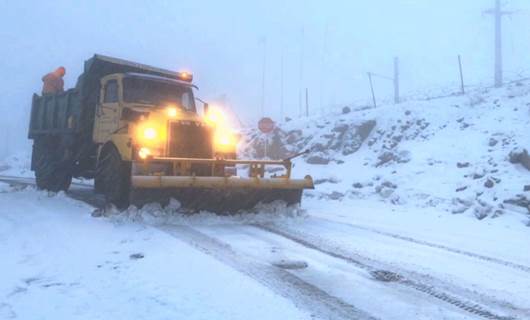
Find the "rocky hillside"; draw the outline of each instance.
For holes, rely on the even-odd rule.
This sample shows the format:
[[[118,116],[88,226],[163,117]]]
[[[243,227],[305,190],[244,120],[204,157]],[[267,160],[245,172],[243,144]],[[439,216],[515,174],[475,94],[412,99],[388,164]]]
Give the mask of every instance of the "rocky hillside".
[[[267,157],[279,159],[291,154],[305,150],[311,150],[309,154],[296,161],[295,174],[300,175],[311,174],[317,184],[317,189],[306,196],[337,200],[350,199],[373,199],[398,205],[435,206],[455,214],[471,214],[480,219],[499,216],[507,212],[518,212],[526,222],[530,213],[530,159],[526,150],[530,145],[530,82],[518,82],[501,89],[484,89],[464,95],[423,101],[411,101],[397,105],[389,105],[376,108],[364,108],[346,107],[340,112],[282,123],[268,138],[256,131],[248,131],[240,151],[246,156],[262,158],[265,152],[264,143],[268,140]]]

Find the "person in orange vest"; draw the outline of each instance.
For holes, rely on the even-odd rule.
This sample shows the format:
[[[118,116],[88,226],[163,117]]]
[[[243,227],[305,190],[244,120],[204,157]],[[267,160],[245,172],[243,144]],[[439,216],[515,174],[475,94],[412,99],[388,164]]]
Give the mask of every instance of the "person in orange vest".
[[[64,91],[64,82],[63,78],[66,72],[64,67],[61,66],[54,71],[47,74],[42,78],[43,83],[42,94],[50,94],[59,93]]]

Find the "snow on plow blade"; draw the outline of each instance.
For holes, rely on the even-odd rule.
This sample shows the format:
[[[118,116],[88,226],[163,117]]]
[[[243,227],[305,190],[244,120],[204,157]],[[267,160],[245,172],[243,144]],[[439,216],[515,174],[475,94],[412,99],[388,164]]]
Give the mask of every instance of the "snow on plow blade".
[[[249,166],[249,177],[230,176],[226,177],[218,176],[199,176],[167,174],[149,174],[149,164],[143,163],[135,163],[131,183],[131,204],[139,206],[153,202],[165,204],[172,198],[178,200],[185,209],[192,211],[199,211],[203,210],[219,213],[232,213],[242,210],[251,209],[259,203],[268,203],[280,200],[290,205],[300,203],[303,189],[314,189],[312,177],[307,176],[303,179],[290,179],[291,165],[290,159],[277,161],[235,160],[173,158],[155,158],[153,163],[162,163],[169,164],[170,168],[181,168],[191,164],[211,165],[213,174],[214,166],[225,165],[245,164]],[[264,178],[265,166],[284,166],[287,173],[278,177]]]

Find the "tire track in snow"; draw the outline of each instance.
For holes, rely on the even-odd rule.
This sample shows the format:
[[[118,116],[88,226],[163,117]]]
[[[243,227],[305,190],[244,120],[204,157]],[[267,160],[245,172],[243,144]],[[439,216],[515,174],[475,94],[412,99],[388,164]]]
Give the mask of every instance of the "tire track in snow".
[[[370,232],[389,237],[429,247],[447,251],[453,253],[470,257],[484,261],[497,264],[519,270],[530,274],[530,266],[515,263],[496,258],[478,254],[472,252],[454,248],[439,244],[417,239],[414,238],[393,233],[379,230],[374,228],[357,225],[349,223],[327,220],[329,219],[317,218],[312,218],[312,219],[325,221],[329,223],[344,225],[357,229]]]
[[[346,319],[375,320],[376,318],[348,303],[327,293],[321,289],[303,280],[289,272],[271,265],[256,262],[234,252],[229,245],[208,236],[190,227],[173,225],[164,225],[156,228],[211,256],[234,269],[248,276],[282,296],[290,300],[300,309],[309,311],[312,315],[320,319]]]
[[[428,295],[467,312],[486,319],[497,320],[513,320],[518,318],[514,316],[501,315],[489,309],[483,305],[474,302],[469,299],[465,299],[437,288],[433,285],[425,284],[427,276],[416,280],[405,273],[392,271],[383,264],[369,258],[365,258],[356,254],[345,252],[339,248],[327,245],[320,239],[315,239],[315,237],[292,230],[285,230],[269,224],[251,224],[255,227],[285,238],[306,247],[352,264],[359,268],[369,272],[376,280],[396,283]],[[487,298],[487,303],[510,309],[512,311],[525,313],[525,316],[529,316],[526,312],[510,305],[505,302],[500,302]],[[485,297],[480,297],[480,300],[485,299]]]

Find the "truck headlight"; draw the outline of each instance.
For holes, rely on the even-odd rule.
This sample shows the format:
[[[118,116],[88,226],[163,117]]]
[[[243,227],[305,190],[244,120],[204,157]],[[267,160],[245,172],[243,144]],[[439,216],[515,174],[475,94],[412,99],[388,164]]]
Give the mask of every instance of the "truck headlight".
[[[169,117],[174,118],[178,115],[178,111],[176,107],[170,106],[166,108],[166,110]]]
[[[214,140],[215,148],[217,151],[226,152],[230,152],[234,149],[235,149],[237,143],[237,139],[235,135],[233,133],[229,132],[222,130],[224,131],[218,131],[215,133]]]
[[[157,134],[156,130],[154,128],[148,127],[149,128],[145,128],[143,132],[143,135],[145,139],[152,140],[156,138]]]
[[[144,160],[151,156],[152,156],[151,150],[149,148],[143,147],[139,149],[138,154],[139,157]]]

